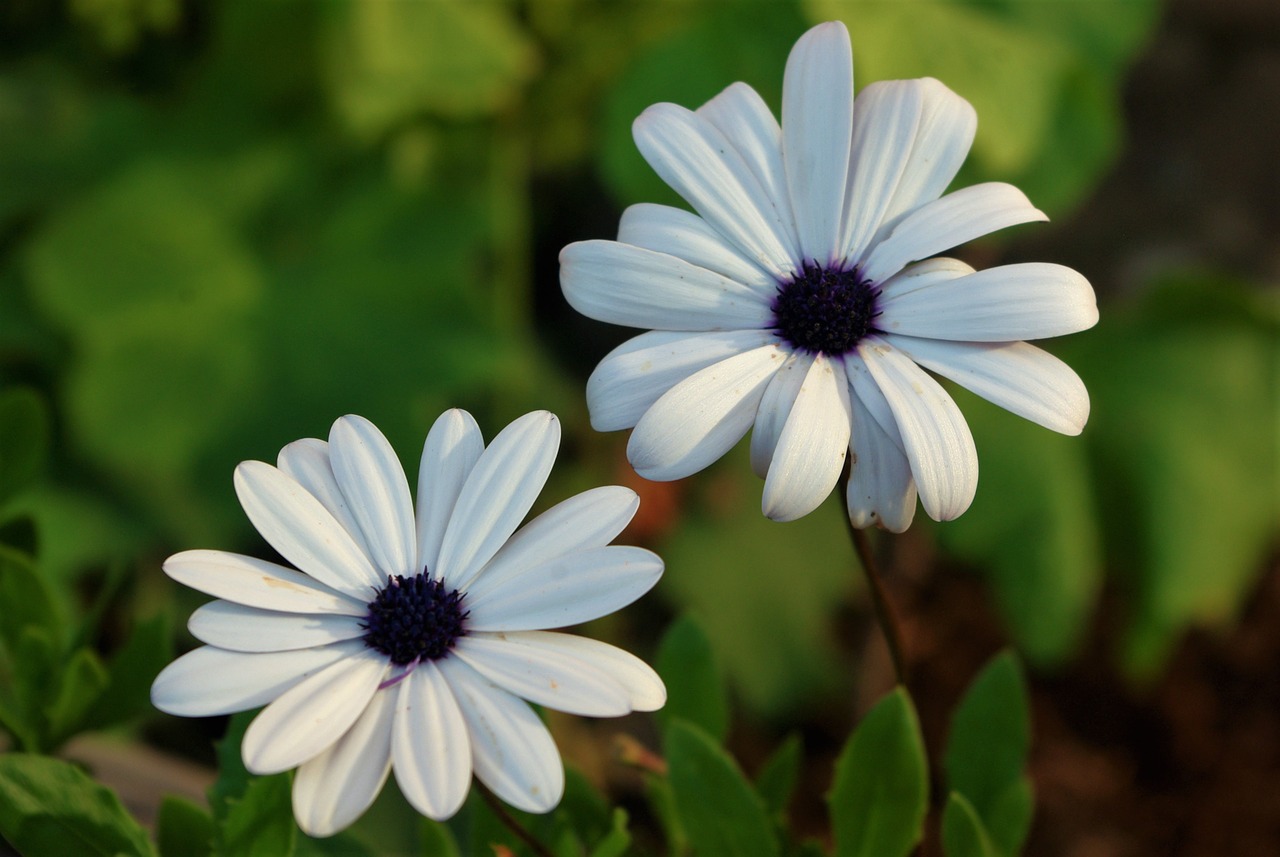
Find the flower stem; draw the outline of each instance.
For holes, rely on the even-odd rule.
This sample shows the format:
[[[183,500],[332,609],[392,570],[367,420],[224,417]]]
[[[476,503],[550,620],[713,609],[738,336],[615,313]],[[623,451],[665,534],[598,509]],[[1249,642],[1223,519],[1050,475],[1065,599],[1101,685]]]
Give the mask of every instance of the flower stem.
[[[482,785],[477,784],[477,789],[491,810],[505,826],[509,828],[513,833],[539,857],[555,857],[551,851],[528,831],[515,817],[511,815],[501,801]]]
[[[884,584],[866,532],[853,526],[848,513],[847,496],[848,469],[841,480],[840,494],[846,528],[868,582],[874,613],[886,641],[894,670],[896,683],[903,686],[907,684],[908,676],[900,623]]]

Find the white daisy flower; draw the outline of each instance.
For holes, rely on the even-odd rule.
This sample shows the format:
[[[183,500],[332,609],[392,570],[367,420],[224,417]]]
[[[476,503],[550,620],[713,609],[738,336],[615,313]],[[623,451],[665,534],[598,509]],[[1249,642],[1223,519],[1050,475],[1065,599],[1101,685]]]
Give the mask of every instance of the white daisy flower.
[[[942,195],[968,153],[977,124],[967,101],[933,79],[874,82],[853,99],[851,48],[844,24],[824,23],[799,40],[786,64],[781,127],[754,89],[736,82],[695,112],[669,103],[651,106],[634,123],[635,142],[649,163],[698,213],[652,204],[633,205],[624,212],[617,241],[576,242],[561,251],[561,285],[570,304],[588,317],[650,330],[607,354],[587,384],[592,425],[601,432],[634,427],[627,454],[639,474],[653,480],[680,479],[709,465],[752,429],[752,467],[764,478],[763,513],[777,520],[793,520],[815,509],[837,484],[847,455],[852,465],[847,494],[852,523],[904,531],[913,518],[917,496],[933,519],[953,519],[970,506],[979,473],[972,435],[951,397],[923,368],[953,380],[1015,413],[1061,433],[1079,434],[1090,410],[1087,393],[1077,375],[1057,358],[1023,341],[1081,331],[1098,320],[1094,294],[1086,279],[1070,268],[1042,262],[978,270],[938,252],[1007,226],[1046,218],[1012,185],[989,182]]]
[[[659,557],[640,548],[609,545],[636,513],[639,498],[627,488],[612,486],[587,491],[561,503],[515,531],[544,485],[557,451],[560,424],[550,412],[532,412],[509,425],[486,447],[471,415],[455,409],[440,417],[426,438],[419,472],[416,515],[404,472],[386,438],[363,417],[346,416],[334,423],[327,442],[305,438],[283,448],[276,467],[250,460],[235,471],[235,488],[247,515],[264,538],[298,570],[231,553],[203,550],[180,552],[163,565],[170,578],[219,598],[191,615],[189,630],[206,645],[176,660],[157,677],[151,691],[155,706],[177,716],[212,716],[266,706],[247,729],[241,749],[250,772],[269,775],[297,767],[292,800],[299,827],[312,836],[328,836],[354,822],[372,803],[392,769],[402,793],[418,811],[436,820],[451,817],[465,800],[473,774],[499,797],[522,810],[545,813],[559,802],[565,785],[562,764],[550,733],[526,701],[596,718],[660,708],[666,691],[656,672],[634,656],[602,642],[545,630],[592,620],[630,603],[652,587],[664,568]]]

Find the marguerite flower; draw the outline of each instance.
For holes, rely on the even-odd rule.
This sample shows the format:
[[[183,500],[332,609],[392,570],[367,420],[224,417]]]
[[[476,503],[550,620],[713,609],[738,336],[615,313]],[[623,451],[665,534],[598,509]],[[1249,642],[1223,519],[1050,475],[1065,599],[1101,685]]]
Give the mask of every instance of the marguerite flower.
[[[662,706],[666,689],[652,668],[620,649],[582,637],[543,630],[588,621],[630,603],[653,586],[663,570],[660,558],[640,548],[610,545],[639,506],[635,492],[614,486],[589,490],[555,506],[516,531],[549,475],[559,442],[559,421],[549,412],[533,412],[512,423],[486,447],[472,417],[455,409],[441,416],[426,438],[419,475],[416,515],[404,472],[385,437],[366,419],[349,415],[334,423],[327,442],[307,438],[284,447],[276,467],[250,460],[237,467],[234,484],[244,509],[262,536],[298,570],[227,552],[200,550],[175,554],[163,567],[173,579],[220,598],[193,613],[189,629],[206,644],[177,660],[156,677],[151,696],[158,709],[182,716],[211,716],[266,706],[245,733],[241,755],[249,771],[265,775],[295,768],[293,812],[307,834],[327,836],[354,822],[374,800],[391,770],[408,801],[426,816],[443,820],[456,812],[468,794],[472,773],[504,801],[530,812],[545,812],[557,804],[565,787],[562,764],[551,735],[525,700],[586,716],[613,716]]]
[[[923,366],[1030,420],[1062,433],[1077,434],[1088,418],[1088,395],[1076,374],[1055,357],[1022,341],[1088,329],[1098,318],[1092,287],[1078,272],[1055,264],[1016,264],[981,271],[937,253],[1003,227],[1046,218],[1013,186],[990,182],[941,195],[957,173],[973,139],[977,119],[969,103],[934,79],[874,82],[853,99],[851,49],[843,23],[814,27],[794,47],[786,67],[781,127],[753,88],[737,82],[695,112],[669,103],[651,106],[633,124],[637,146],[650,164],[698,213],[652,204],[633,205],[623,215],[617,240],[571,244],[561,252],[561,285],[570,304],[588,317],[627,326],[652,329],[607,354],[587,383],[592,425],[601,432],[634,427],[627,453],[638,473],[655,481],[681,478],[710,465],[752,428],[752,467],[764,478],[763,512],[773,519],[792,520],[814,509],[834,488],[849,454],[848,502],[854,525],[906,530],[914,514],[917,492],[928,515],[941,521],[961,515],[975,495],[978,467],[972,435],[952,399]]]

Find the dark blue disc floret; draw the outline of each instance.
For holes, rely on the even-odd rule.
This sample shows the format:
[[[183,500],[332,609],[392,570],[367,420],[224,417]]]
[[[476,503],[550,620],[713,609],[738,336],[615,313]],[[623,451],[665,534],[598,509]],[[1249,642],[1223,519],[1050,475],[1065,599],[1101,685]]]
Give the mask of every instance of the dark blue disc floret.
[[[389,576],[387,585],[381,588],[368,606],[368,613],[360,625],[366,630],[363,639],[366,645],[386,655],[396,665],[407,665],[423,660],[435,660],[447,654],[458,639],[466,633],[466,620],[470,613],[462,608],[462,594],[425,574],[409,576]]]
[[[881,291],[875,285],[863,279],[857,269],[824,268],[814,263],[806,263],[801,274],[781,284],[772,306],[777,334],[794,346],[809,352],[838,356],[852,350],[864,336],[875,330],[874,321],[880,313],[876,303]]]

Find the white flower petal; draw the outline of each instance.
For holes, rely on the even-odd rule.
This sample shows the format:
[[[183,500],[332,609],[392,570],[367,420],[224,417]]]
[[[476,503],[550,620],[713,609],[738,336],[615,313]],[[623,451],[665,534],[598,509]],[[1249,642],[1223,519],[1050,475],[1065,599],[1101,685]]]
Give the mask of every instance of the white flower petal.
[[[782,150],[791,202],[803,259],[815,261],[824,267],[835,261],[844,205],[844,191],[848,171],[854,107],[852,55],[848,32],[843,22],[827,22],[807,31],[792,49],[786,66],[783,95]]]
[[[653,587],[663,571],[662,559],[651,552],[637,547],[607,545],[557,557],[500,579],[501,586],[492,586],[486,576],[480,576],[468,591],[464,603],[471,613],[466,627],[472,631],[518,631],[565,627],[597,618],[631,603]]]
[[[567,301],[578,311],[591,318],[624,326],[670,330],[699,330],[763,328],[772,324],[771,298],[750,287],[672,256],[617,242],[594,240],[571,243],[560,252],[560,281]]]
[[[924,367],[950,379],[1003,408],[1045,427],[1066,435],[1079,435],[1087,421],[1090,408],[1088,392],[1080,378],[1067,364],[1045,351],[1025,342],[991,343],[965,343],[895,336],[887,336],[887,340]]]
[[[901,452],[905,450],[901,434],[892,410],[879,385],[872,376],[865,362],[856,350],[844,355],[844,368],[853,396],[866,408],[881,430]]]
[[[935,257],[927,260],[909,265],[882,284],[878,305],[882,306],[888,301],[911,292],[974,273],[975,269],[963,261],[946,257]]]
[[[263,610],[221,600],[208,603],[197,609],[188,620],[188,629],[201,642],[231,651],[248,652],[270,652],[314,647],[361,637],[365,632],[356,616],[327,614],[311,615]]]
[[[750,440],[750,461],[754,472],[762,479],[766,477],[779,439],[796,398],[813,362],[813,355],[797,351],[790,354],[769,381],[757,410]]]
[[[634,516],[639,506],[639,496],[631,489],[620,486],[602,486],[576,495],[544,512],[517,531],[478,574],[485,580],[484,587],[490,590],[503,588],[510,578],[533,566],[582,549],[604,546],[620,534]],[[458,587],[467,587],[471,581],[460,581]]]
[[[733,356],[776,341],[775,332],[768,330],[736,330],[699,333],[651,331],[628,340],[606,355],[587,380],[586,395],[592,427],[601,432],[634,427],[646,411],[675,384],[700,370]]]
[[[704,268],[766,295],[772,295],[777,290],[777,280],[746,258],[718,232],[699,216],[685,210],[663,205],[641,203],[630,206],[623,212],[619,226],[618,242],[677,257],[693,265]]]
[[[164,668],[154,681],[151,690],[151,699],[154,706],[164,712],[178,716],[205,717],[233,713],[259,707],[275,699],[304,679],[337,662],[367,650],[362,641],[351,641],[324,647],[260,654],[232,652],[210,646],[200,647],[182,656]]]
[[[327,441],[313,438],[307,438],[287,444],[279,453],[277,467],[315,497],[343,526],[355,542],[369,556],[369,549],[358,522],[352,513],[333,473]]]
[[[781,433],[765,482],[761,511],[768,517],[779,522],[795,520],[816,509],[831,492],[839,479],[848,451],[851,421],[848,388],[842,365],[819,354],[813,361]]]
[[[453,692],[435,662],[423,662],[404,680],[396,708],[392,746],[396,780],[404,796],[417,811],[435,820],[442,821],[454,815],[464,802],[471,784],[471,742],[463,716]]]
[[[270,465],[256,461],[246,461],[237,466],[234,477],[236,492],[247,515],[261,535],[284,557],[300,569],[326,585],[359,600],[367,600],[373,589],[385,582],[368,557],[347,531],[319,501],[294,480]]]
[[[609,644],[581,636],[556,632],[537,631],[479,634],[472,639],[504,639],[536,647],[549,656],[554,655],[587,663],[611,676],[626,692],[629,709],[635,711],[652,711],[662,707],[667,699],[666,689],[660,677],[648,664],[630,653]]]
[[[970,103],[934,78],[923,78],[909,82],[918,88],[922,109],[914,140],[891,202],[884,213],[880,227],[869,246],[874,246],[890,234],[901,218],[922,205],[938,198],[955,177],[966,157],[974,139],[977,123],[976,113]]]
[[[852,150],[844,208],[844,219],[837,252],[849,267],[860,263],[888,210],[909,159],[912,141],[917,134],[923,106],[919,87],[915,81],[876,81],[858,94],[854,114]]]
[[[784,277],[794,270],[794,251],[788,244],[788,228],[785,214],[777,211],[770,198],[732,142],[706,118],[677,105],[663,103],[648,107],[633,123],[633,135],[639,151],[662,179],[686,200],[709,223],[743,252],[746,257],[775,277]]]
[[[417,568],[426,568],[432,576],[436,576],[440,546],[462,488],[484,449],[483,436],[474,418],[465,410],[451,409],[440,416],[434,423],[425,440],[418,477],[416,526],[417,534]]]
[[[715,126],[734,147],[757,180],[779,216],[778,228],[784,244],[792,254],[793,264],[799,261],[799,248],[786,181],[781,149],[782,132],[777,120],[758,93],[746,83],[737,82],[727,87],[695,111]]]
[[[852,461],[846,499],[851,522],[856,527],[880,526],[892,532],[904,532],[912,523],[917,503],[917,493],[908,458],[874,418],[858,396],[850,397],[853,413],[851,443]]]
[[[389,668],[386,656],[367,648],[362,650],[310,676],[285,692],[267,706],[249,725],[242,741],[242,757],[247,769],[254,774],[272,774],[287,770],[317,756],[331,746],[350,728],[366,707]]]
[[[1022,192],[1012,185],[990,182],[960,189],[916,209],[901,220],[888,237],[872,249],[860,270],[872,282],[881,282],[901,270],[907,263],[936,255],[942,251],[1003,228],[1026,222],[1048,220],[1047,216],[1033,207]]]
[[[638,473],[649,480],[666,481],[682,478],[704,468],[726,452],[749,430],[769,379],[783,363],[786,353],[776,345],[768,345],[721,361],[698,372],[671,388],[644,415],[637,424],[628,445],[628,457]]]
[[[382,574],[381,583],[390,575],[411,575],[421,573],[422,568],[416,568],[416,542],[412,500],[404,470],[394,450],[381,432],[368,419],[355,415],[347,415],[334,422],[330,434],[330,458],[335,476],[364,535],[371,557]]]
[[[246,556],[214,550],[190,550],[170,556],[163,565],[164,572],[173,579],[193,589],[233,602],[264,609],[294,613],[332,613],[362,617],[368,611],[366,602],[351,598],[323,585],[305,574],[276,564]]]
[[[566,653],[556,648],[541,645],[538,639],[528,640],[518,633],[500,634],[476,634],[459,640],[453,652],[485,678],[513,694],[534,703],[581,716],[602,717],[620,716],[631,711],[626,691],[606,670],[587,660]]]
[[[352,824],[369,808],[381,790],[391,769],[391,735],[396,696],[400,688],[394,687],[385,691],[376,693],[350,729],[330,747],[318,756],[300,765],[294,777],[292,799],[294,814],[300,829],[313,838],[331,836]]]
[[[458,702],[471,739],[472,758],[475,775],[500,799],[521,810],[538,813],[547,812],[559,802],[564,793],[564,770],[558,751],[547,729],[528,704],[480,676],[458,658],[447,658],[438,663]]]
[[[950,340],[999,342],[1050,337],[1087,329],[1096,323],[1098,316],[1095,296],[1089,282],[1075,270],[1051,263],[1024,263],[991,268],[882,299],[876,327],[887,333]]]
[[[978,462],[973,439],[966,422],[951,398],[939,384],[905,355],[877,336],[869,336],[859,344],[858,350],[893,411],[922,503],[927,513],[935,520],[951,520],[963,513],[971,503],[977,487]]]
[[[518,418],[498,434],[480,456],[462,488],[442,541],[435,575],[456,589],[456,580],[468,580],[490,560],[516,529],[538,496],[551,470],[560,441],[560,425],[555,415],[545,411],[536,411]]]

